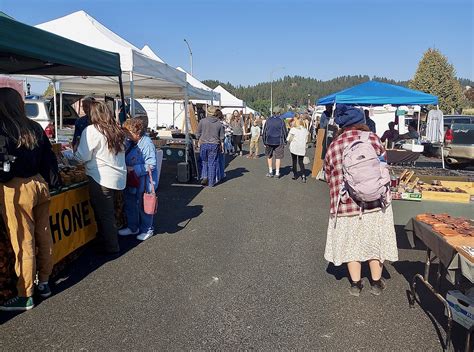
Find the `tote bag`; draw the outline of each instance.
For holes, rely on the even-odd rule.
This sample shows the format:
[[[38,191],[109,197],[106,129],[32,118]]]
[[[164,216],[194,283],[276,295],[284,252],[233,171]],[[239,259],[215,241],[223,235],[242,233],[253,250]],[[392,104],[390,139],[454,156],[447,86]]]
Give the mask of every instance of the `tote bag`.
[[[143,202],[144,212],[149,215],[153,215],[157,213],[158,199],[156,195],[156,194],[151,172],[152,171],[148,170],[149,180],[150,184],[151,192],[149,193],[145,190],[143,197]]]

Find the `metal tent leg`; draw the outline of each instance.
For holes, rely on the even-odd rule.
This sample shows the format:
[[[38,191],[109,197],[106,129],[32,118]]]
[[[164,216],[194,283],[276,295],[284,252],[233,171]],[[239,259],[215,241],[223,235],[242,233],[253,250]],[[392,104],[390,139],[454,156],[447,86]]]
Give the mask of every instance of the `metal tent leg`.
[[[447,317],[447,323],[445,344],[443,350],[445,351],[449,351],[451,343],[451,334],[453,322],[452,312],[446,299],[439,293],[435,289],[428,281],[429,277],[429,273],[432,259],[431,256],[431,251],[432,250],[428,249],[426,258],[424,276],[420,274],[416,274],[413,278],[410,284],[410,294],[409,303],[411,308],[413,308],[416,301],[416,285],[419,280],[445,307]],[[438,269],[438,275],[440,275],[440,269]],[[439,267],[443,264],[439,263]],[[437,277],[438,282],[438,276]]]

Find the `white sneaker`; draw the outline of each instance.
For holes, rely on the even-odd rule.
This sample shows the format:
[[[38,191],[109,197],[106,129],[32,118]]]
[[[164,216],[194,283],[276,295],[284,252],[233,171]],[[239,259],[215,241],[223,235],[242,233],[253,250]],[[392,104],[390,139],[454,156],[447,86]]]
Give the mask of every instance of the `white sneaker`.
[[[138,241],[139,240],[144,241],[148,239],[154,235],[154,233],[150,231],[151,232],[143,233],[141,234],[136,237]]]
[[[137,235],[139,232],[138,228],[137,231],[133,232],[130,228],[122,228],[124,229],[120,229],[118,232],[119,235],[122,236]]]

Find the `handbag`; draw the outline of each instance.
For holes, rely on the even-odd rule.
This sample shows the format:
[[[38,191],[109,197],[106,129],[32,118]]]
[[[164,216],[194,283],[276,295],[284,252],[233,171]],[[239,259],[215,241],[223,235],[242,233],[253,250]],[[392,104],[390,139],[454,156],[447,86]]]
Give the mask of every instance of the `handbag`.
[[[158,203],[158,199],[155,192],[154,181],[153,183],[152,175],[150,169],[148,169],[149,180],[150,184],[151,192],[149,193],[147,192],[145,187],[145,191],[143,195],[143,205],[145,214],[152,215],[156,214],[157,210]]]
[[[303,160],[303,164],[306,165],[310,164],[310,158],[308,156],[304,156]]]
[[[126,183],[127,187],[136,188],[138,188],[140,184],[140,179],[137,175],[134,170],[130,170],[132,171],[127,171],[127,178]]]

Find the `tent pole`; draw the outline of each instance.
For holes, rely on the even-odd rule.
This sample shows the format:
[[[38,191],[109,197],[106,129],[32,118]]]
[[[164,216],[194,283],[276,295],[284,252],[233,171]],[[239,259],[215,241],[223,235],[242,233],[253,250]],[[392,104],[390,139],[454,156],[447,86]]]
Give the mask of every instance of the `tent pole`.
[[[60,115],[59,113],[60,119],[60,129],[64,128],[63,127],[63,93],[61,88],[61,84],[62,83],[58,82],[58,86],[60,94]]]
[[[130,82],[130,113],[133,119],[135,116],[134,97],[134,89],[133,72],[131,71],[129,72]]]
[[[418,119],[417,130],[419,136],[420,134],[420,128],[421,112],[421,107],[420,105],[420,110],[418,114]]]
[[[158,130],[158,126],[159,110],[159,101],[160,100],[156,99],[156,127],[155,125],[156,130]]]
[[[185,123],[184,127],[185,129],[185,162],[188,163],[189,140],[189,133],[188,122],[189,116],[188,103],[189,105],[188,98],[188,91],[186,86],[185,91],[185,97],[184,101],[185,109],[185,117],[184,115]]]
[[[175,127],[175,120],[176,116],[175,107],[175,103],[173,100],[173,104],[172,102],[173,105],[172,107],[173,113],[173,130]]]
[[[444,137],[443,140],[441,142],[441,150],[442,164],[442,168],[445,169],[444,151]],[[439,110],[439,104],[436,105],[437,110]]]
[[[55,142],[58,143],[58,120],[57,101],[56,81],[52,80],[53,86],[53,90],[54,98],[53,103],[54,101],[54,110],[55,136]]]
[[[121,121],[120,116],[120,112],[119,115],[119,122],[122,123],[124,122],[126,118],[126,116],[125,111],[126,113],[125,106],[125,100],[123,86],[122,76],[121,74],[117,77],[119,77],[119,82],[120,96],[122,104],[123,114],[123,119],[124,121]]]

